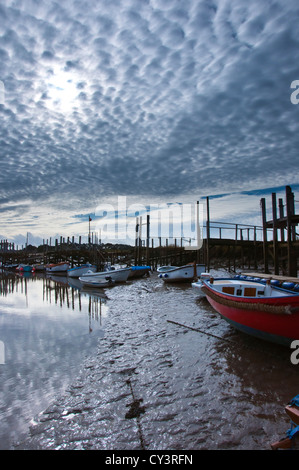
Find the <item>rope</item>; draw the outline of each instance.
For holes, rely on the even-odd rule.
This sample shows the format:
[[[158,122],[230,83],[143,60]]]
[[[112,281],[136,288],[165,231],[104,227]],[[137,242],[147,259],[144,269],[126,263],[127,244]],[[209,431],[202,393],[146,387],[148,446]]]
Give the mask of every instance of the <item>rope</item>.
[[[209,336],[219,339],[223,341],[228,342],[235,345],[238,345],[238,343],[234,341],[229,340],[221,337],[204,331],[197,328],[196,328],[183,324],[171,320],[167,320],[167,322],[180,326],[184,327],[189,329],[203,334]]]
[[[243,301],[239,302],[222,297],[212,292],[204,286],[202,286],[201,289],[206,295],[219,303],[230,307],[235,308],[246,310],[257,310],[263,312],[275,314],[280,314],[289,315],[294,313],[298,311],[299,307],[292,307],[289,305],[285,305],[281,306],[263,303],[255,303]]]
[[[224,342],[226,342],[238,347],[244,348],[262,353],[262,354],[266,354],[270,357],[281,360],[281,356],[270,352],[271,351],[265,350],[261,350],[261,348],[253,346],[250,344],[246,344],[245,342],[241,342],[227,339],[207,332],[200,329],[196,328],[170,320],[167,320],[167,322],[198,332],[207,336],[213,337],[220,340]]]

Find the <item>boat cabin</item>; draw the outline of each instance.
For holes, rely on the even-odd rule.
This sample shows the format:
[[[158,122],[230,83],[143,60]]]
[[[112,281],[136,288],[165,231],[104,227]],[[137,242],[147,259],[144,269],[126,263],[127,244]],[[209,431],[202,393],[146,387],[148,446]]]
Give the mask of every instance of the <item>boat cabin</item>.
[[[256,298],[273,297],[273,296],[277,297],[289,295],[289,292],[279,289],[273,287],[269,284],[265,284],[257,282],[242,280],[229,279],[221,280],[216,280],[210,279],[210,286],[217,291],[226,294],[234,296],[243,297],[252,297]]]

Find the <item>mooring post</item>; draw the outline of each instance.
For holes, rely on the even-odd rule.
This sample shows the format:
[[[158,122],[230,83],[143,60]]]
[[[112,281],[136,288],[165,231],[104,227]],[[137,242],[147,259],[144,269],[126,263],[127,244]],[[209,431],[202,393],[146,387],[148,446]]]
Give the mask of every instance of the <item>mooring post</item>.
[[[274,265],[274,272],[277,276],[279,273],[278,256],[277,235],[277,210],[276,193],[272,193],[272,206],[273,226],[273,245]]]
[[[293,246],[292,241],[295,240],[295,226],[292,225],[292,217],[295,213],[294,204],[294,195],[291,190],[290,186],[286,186],[286,197],[287,219],[287,235],[288,257],[288,275],[293,277],[297,277],[297,262],[296,257],[293,256]]]
[[[283,199],[281,198],[279,198],[279,217],[280,219],[284,218],[284,212]],[[284,232],[284,227],[282,226],[280,230],[280,238],[281,242],[285,241]]]
[[[262,198],[261,201],[262,214],[263,230],[263,245],[264,263],[264,267],[265,273],[268,273],[268,258],[267,239],[266,212],[266,205],[265,198]]]
[[[146,240],[146,262],[148,266],[149,264],[149,253],[150,235],[150,215],[147,215],[147,223]]]
[[[135,234],[135,265],[137,265],[138,255],[138,245],[139,237],[138,239],[139,225],[139,219],[140,218],[136,217]]]
[[[235,227],[235,235],[234,252],[234,271],[236,271],[236,264],[237,248],[238,232],[238,224],[236,224]]]
[[[206,245],[206,267],[208,272],[209,272],[210,266],[209,250],[210,236],[210,218],[209,201],[209,197],[206,197],[207,207],[207,214],[206,233],[207,240]]]

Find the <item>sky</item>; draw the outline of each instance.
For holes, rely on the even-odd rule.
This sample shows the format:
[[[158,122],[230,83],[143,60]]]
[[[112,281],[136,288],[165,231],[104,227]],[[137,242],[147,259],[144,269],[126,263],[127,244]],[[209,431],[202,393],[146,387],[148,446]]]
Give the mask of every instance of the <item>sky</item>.
[[[286,185],[290,185],[296,195],[299,189],[298,169],[299,131],[299,4],[296,0],[156,0],[34,0],[2,0],[0,7],[0,238],[22,244],[28,238],[33,245],[57,236],[87,238],[90,218],[91,231],[99,232],[104,205],[116,208],[119,198],[126,198],[126,206],[173,203],[188,204],[201,203],[205,214],[206,196],[210,197],[210,219],[261,225],[260,197],[266,196],[271,211],[271,191],[284,198]]]

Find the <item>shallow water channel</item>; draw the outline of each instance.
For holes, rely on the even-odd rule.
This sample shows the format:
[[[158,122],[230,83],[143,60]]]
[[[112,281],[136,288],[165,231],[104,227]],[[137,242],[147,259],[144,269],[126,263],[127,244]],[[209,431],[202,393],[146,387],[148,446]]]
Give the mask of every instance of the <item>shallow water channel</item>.
[[[2,273],[0,280],[0,338],[2,350],[0,361],[0,449],[6,449],[27,430],[30,422],[34,416],[48,406],[56,395],[63,392],[80,370],[84,358],[89,356],[96,349],[98,340],[103,334],[103,326],[108,309],[105,298],[93,298],[69,286],[66,278],[54,279],[29,275],[22,277],[8,273]]]
[[[230,327],[190,285],[166,285],[153,272],[150,277],[129,282],[99,292],[82,290],[80,285],[69,285],[67,279],[50,279],[31,277],[25,280],[12,276],[10,281],[2,279],[2,290],[0,300],[0,338],[5,344],[5,363],[0,366],[1,381],[0,396],[0,440],[2,449],[12,446],[23,449],[100,449],[133,450],[270,449],[270,444],[283,437],[290,424],[283,407],[299,392],[298,367],[291,364],[290,350],[243,335]]]

